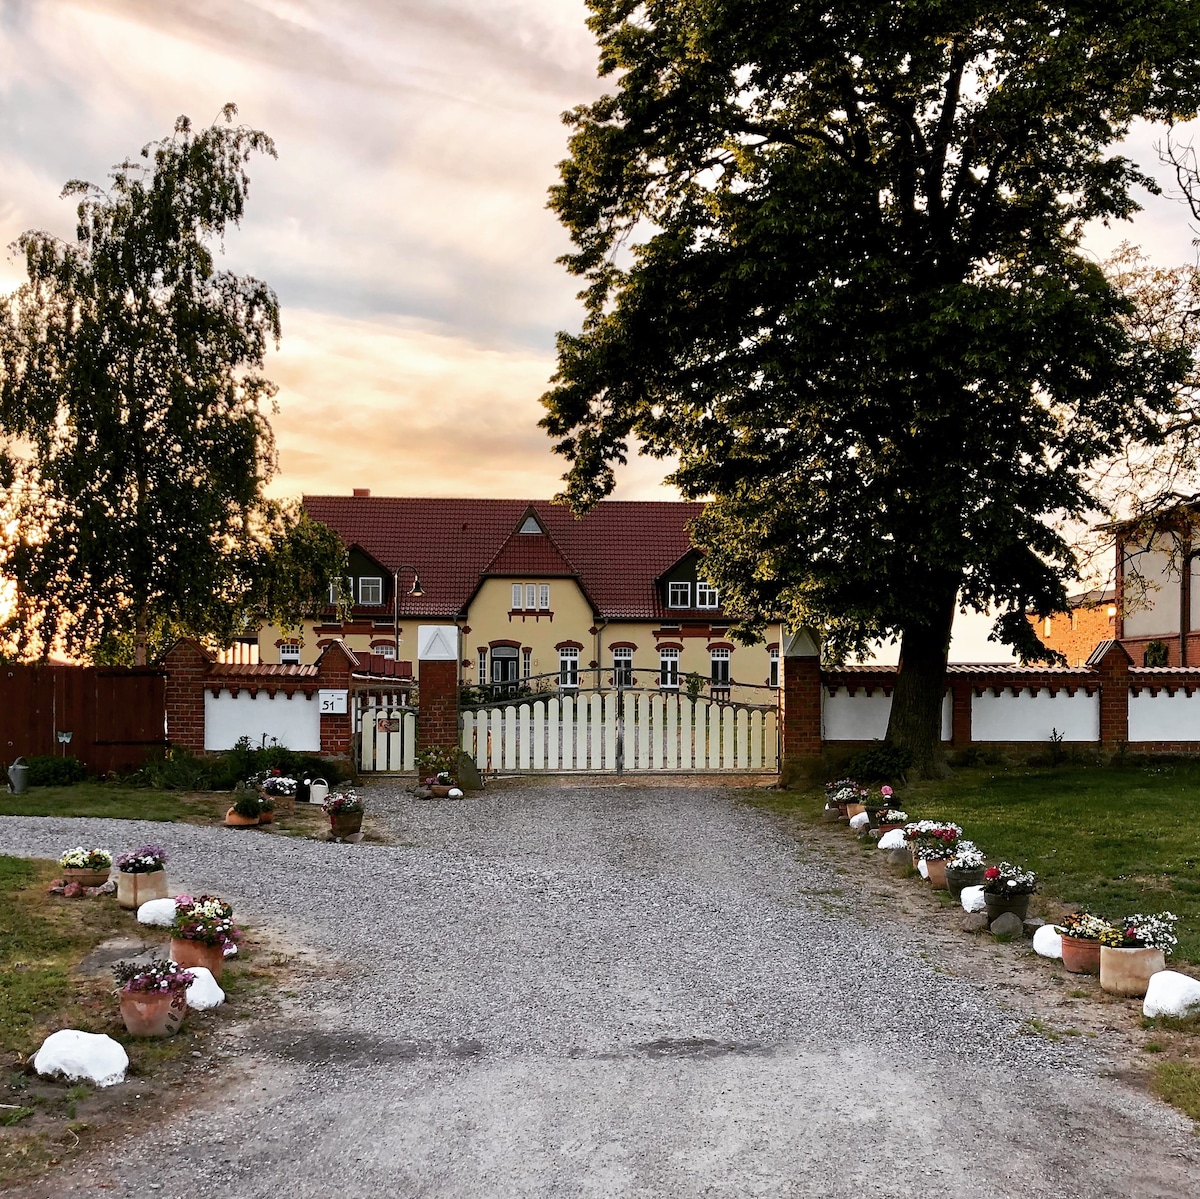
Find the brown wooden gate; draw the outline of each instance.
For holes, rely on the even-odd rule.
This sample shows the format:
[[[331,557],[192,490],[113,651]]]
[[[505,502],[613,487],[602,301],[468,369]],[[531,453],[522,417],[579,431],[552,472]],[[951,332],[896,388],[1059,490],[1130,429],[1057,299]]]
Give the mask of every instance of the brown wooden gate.
[[[5,764],[20,756],[48,755],[77,757],[93,773],[128,770],[140,765],[149,749],[166,746],[165,715],[165,674],[156,668],[114,668],[35,664],[0,665],[0,746]],[[70,744],[59,743],[58,733],[71,732]]]

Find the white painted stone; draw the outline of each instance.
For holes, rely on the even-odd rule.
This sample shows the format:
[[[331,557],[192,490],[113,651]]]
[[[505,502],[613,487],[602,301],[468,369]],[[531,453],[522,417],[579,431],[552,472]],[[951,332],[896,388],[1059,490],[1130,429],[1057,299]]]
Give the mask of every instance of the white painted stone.
[[[1144,1016],[1151,1018],[1159,1016],[1184,1017],[1200,1013],[1200,980],[1175,971],[1165,970],[1153,974],[1150,979],[1143,1007]]]
[[[226,942],[223,952],[223,957],[226,958],[234,957],[238,955],[238,947],[236,943],[230,942]]]
[[[1035,952],[1041,956],[1053,959],[1060,959],[1062,955],[1062,938],[1055,930],[1054,926],[1048,924],[1040,927],[1035,931],[1032,941]]]
[[[176,910],[175,900],[171,898],[149,900],[138,907],[137,914],[137,919],[139,923],[155,926],[166,927],[173,922]]]
[[[906,841],[902,829],[897,828],[884,833],[879,839],[878,848],[882,850],[886,850],[901,849],[905,847]]]
[[[449,790],[448,794],[448,798],[457,799],[463,798],[464,792],[456,787]]]
[[[919,875],[924,879],[929,879],[928,863],[923,859],[918,862],[917,867]]]
[[[964,887],[961,892],[960,899],[963,908],[967,913],[981,912],[986,910],[983,885]]]
[[[186,996],[189,1007],[201,1011],[209,1010],[220,1006],[225,1000],[225,993],[207,968],[192,966],[188,966],[188,971],[194,975],[194,979],[187,989]]]
[[[110,1036],[67,1029],[56,1032],[47,1037],[33,1059],[34,1066],[39,1074],[48,1077],[63,1077],[70,1081],[85,1081],[102,1088],[124,1082],[129,1059],[123,1047]]]
[[[866,827],[869,823],[869,817],[867,813],[863,812],[857,814],[850,818],[849,823],[850,828],[857,830]]]

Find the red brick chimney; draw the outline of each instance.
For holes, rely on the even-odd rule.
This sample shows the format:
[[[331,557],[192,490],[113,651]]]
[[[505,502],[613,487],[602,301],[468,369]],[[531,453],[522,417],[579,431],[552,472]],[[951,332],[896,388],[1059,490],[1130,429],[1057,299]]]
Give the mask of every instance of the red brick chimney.
[[[370,488],[353,488],[353,497],[369,497],[371,494]]]

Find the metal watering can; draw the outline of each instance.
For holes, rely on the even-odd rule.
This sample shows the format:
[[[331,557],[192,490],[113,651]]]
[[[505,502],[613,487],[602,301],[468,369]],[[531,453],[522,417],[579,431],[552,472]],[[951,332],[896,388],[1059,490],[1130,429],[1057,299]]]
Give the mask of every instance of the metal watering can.
[[[321,778],[311,780],[309,784],[309,803],[318,805],[323,804],[329,793],[329,785],[327,781]]]
[[[9,780],[9,789],[12,794],[26,794],[28,787],[28,779],[29,769],[23,756],[19,756],[7,770],[7,776]]]

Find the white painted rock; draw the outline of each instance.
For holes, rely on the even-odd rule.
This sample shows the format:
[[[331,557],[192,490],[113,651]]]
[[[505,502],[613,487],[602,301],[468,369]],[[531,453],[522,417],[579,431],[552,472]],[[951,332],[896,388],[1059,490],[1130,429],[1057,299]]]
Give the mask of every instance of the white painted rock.
[[[464,794],[462,790],[458,788],[451,788],[448,794],[448,798],[457,799],[463,798]]]
[[[149,900],[138,907],[137,914],[137,919],[139,923],[155,926],[166,927],[173,923],[177,907],[173,898]]]
[[[194,981],[187,987],[186,997],[188,1006],[199,1011],[209,1010],[220,1006],[225,1000],[225,993],[207,968],[192,966],[187,968],[194,976]]]
[[[237,956],[238,952],[238,947],[236,943],[232,942],[226,942],[223,952],[223,957],[226,958]]]
[[[869,817],[866,812],[856,814],[856,815],[850,818],[849,823],[850,828],[857,830],[867,826],[869,823]]]
[[[969,913],[986,911],[983,886],[965,886],[961,892],[960,898],[963,909]]]
[[[1163,970],[1151,975],[1143,1006],[1144,1016],[1151,1018],[1159,1016],[1184,1017],[1200,1012],[1200,981],[1175,971]]]
[[[1041,925],[1035,932],[1032,941],[1035,952],[1041,956],[1053,959],[1060,959],[1062,955],[1062,940],[1052,924]]]
[[[123,1047],[108,1035],[88,1033],[76,1030],[61,1030],[48,1036],[32,1060],[38,1074],[48,1077],[63,1077],[70,1081],[86,1081],[102,1088],[124,1082],[129,1059]]]
[[[878,849],[885,850],[901,849],[905,847],[906,841],[902,829],[893,829],[883,834],[879,839],[878,844]]]
[[[929,879],[928,863],[923,859],[918,862],[917,867],[919,875],[924,879]]]

